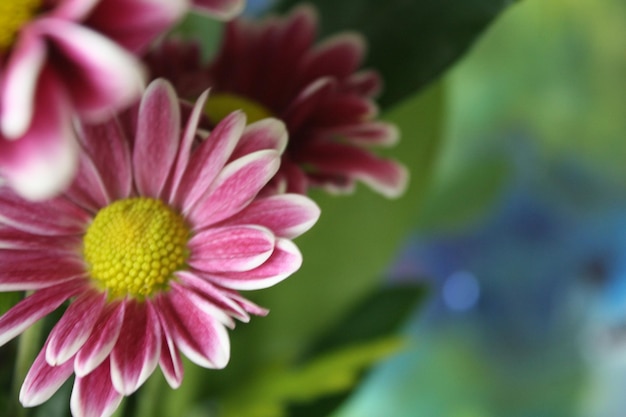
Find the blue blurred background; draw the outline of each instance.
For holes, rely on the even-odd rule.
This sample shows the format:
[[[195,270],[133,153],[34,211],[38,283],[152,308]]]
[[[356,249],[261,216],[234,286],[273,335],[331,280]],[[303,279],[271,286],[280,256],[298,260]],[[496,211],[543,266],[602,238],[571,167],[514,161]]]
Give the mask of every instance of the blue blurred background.
[[[389,270],[390,281],[424,281],[431,287],[431,296],[404,329],[411,342],[407,351],[377,367],[337,417],[424,416],[469,417],[622,417],[626,416],[626,193],[626,2],[619,0],[526,0],[510,8],[493,24],[465,58],[445,78],[447,117],[444,142],[433,179],[415,230]]]

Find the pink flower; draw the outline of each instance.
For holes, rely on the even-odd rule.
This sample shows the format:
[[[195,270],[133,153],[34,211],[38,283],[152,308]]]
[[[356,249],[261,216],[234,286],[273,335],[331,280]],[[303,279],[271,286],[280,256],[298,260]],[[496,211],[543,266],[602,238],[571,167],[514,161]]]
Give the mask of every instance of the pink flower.
[[[377,107],[373,100],[382,87],[379,75],[371,70],[358,71],[364,55],[365,41],[356,33],[341,33],[314,47],[317,17],[312,7],[302,6],[283,18],[272,17],[262,21],[235,20],[228,23],[220,51],[208,66],[201,64],[195,45],[176,40],[167,41],[148,55],[147,61],[154,77],[167,76],[186,96],[196,96],[208,86],[213,91],[207,103],[207,112],[212,121],[218,121],[233,109],[243,108],[252,120],[272,115],[286,122],[289,134],[289,143],[279,172],[272,184],[276,187],[303,194],[312,186],[319,186],[335,192],[350,192],[358,179],[389,198],[399,196],[405,189],[408,177],[406,169],[395,161],[379,158],[371,150],[371,146],[390,146],[398,141],[398,132],[394,125],[377,120]]]
[[[245,0],[191,0],[197,10],[206,12],[208,14],[216,18],[223,20],[229,20],[235,17],[242,12],[245,6]]]
[[[288,194],[260,197],[256,195],[276,173],[287,140],[283,123],[270,118],[246,126],[245,114],[237,111],[227,117],[208,135],[196,130],[207,93],[199,99],[182,129],[180,107],[171,85],[159,79],[149,86],[134,118],[113,119],[102,125],[81,125],[79,137],[81,147],[79,173],[65,194],[44,202],[27,202],[6,188],[0,189],[0,290],[33,292],[0,318],[0,345],[5,343],[69,300],[69,306],[53,329],[25,379],[19,398],[28,407],[44,402],[75,372],[76,377],[70,403],[73,416],[110,416],[124,396],[134,393],[159,365],[171,387],[177,387],[184,378],[180,352],[196,364],[208,368],[223,368],[229,360],[229,340],[226,328],[234,328],[233,317],[247,323],[250,314],[264,315],[268,312],[242,297],[238,290],[253,290],[273,286],[300,268],[302,256],[291,240],[313,226],[319,215],[319,208],[305,196]],[[132,141],[127,138],[128,120],[133,120],[137,130]],[[207,138],[198,144],[197,135]]]
[[[76,167],[77,147],[72,124],[75,114],[89,121],[101,121],[112,113],[137,99],[144,88],[144,75],[142,67],[134,54],[143,51],[149,42],[175,22],[186,9],[185,1],[176,0],[3,0],[0,4],[0,176],[21,195],[30,199],[42,199],[54,195],[70,182]]]

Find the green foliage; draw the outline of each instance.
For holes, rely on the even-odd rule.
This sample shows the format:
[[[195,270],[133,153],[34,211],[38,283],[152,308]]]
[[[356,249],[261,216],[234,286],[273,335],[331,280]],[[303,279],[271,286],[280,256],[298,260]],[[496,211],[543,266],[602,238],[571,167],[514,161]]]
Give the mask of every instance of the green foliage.
[[[347,390],[355,384],[361,371],[365,368],[399,350],[403,344],[399,338],[392,337],[343,348],[324,355],[301,366],[294,368],[280,364],[265,370],[249,381],[244,383],[236,390],[232,391],[230,396],[225,398],[222,404],[223,408],[221,415],[225,417],[286,417],[284,405],[293,402],[304,402],[311,401],[317,397]]]
[[[437,1],[419,0],[341,0],[315,0],[311,1],[319,8],[322,22],[322,35],[328,35],[344,30],[357,30],[366,36],[369,46],[369,54],[365,65],[378,69],[384,75],[386,88],[381,100],[382,106],[387,107],[410,96],[437,78],[449,67],[457,61],[496,16],[512,3],[512,0],[441,0]],[[278,4],[281,11],[287,10],[300,2],[296,0],[284,0]]]

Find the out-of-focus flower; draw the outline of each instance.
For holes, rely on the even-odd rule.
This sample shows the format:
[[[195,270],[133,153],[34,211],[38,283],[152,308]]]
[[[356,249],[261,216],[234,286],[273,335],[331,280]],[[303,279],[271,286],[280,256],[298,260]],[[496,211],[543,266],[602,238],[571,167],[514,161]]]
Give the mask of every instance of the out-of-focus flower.
[[[273,187],[304,194],[313,185],[337,192],[350,192],[358,179],[386,196],[396,197],[404,191],[408,177],[406,169],[397,162],[377,157],[370,150],[370,146],[387,146],[395,144],[399,136],[395,126],[376,119],[378,111],[373,100],[382,88],[379,74],[371,70],[357,71],[363,58],[366,43],[357,33],[342,33],[314,46],[317,21],[315,9],[303,5],[284,18],[273,17],[260,21],[237,19],[227,24],[221,49],[215,58],[203,68],[196,46],[177,40],[167,41],[148,55],[147,61],[154,77],[166,76],[187,96],[193,97],[209,86],[213,91],[205,109],[214,124],[235,109],[243,109],[252,121],[272,115],[285,121],[289,134],[289,142],[280,170],[273,183]],[[183,56],[187,65],[177,64]]]
[[[144,88],[144,76],[141,64],[133,54],[142,52],[149,42],[178,19],[186,9],[185,2],[178,0],[149,1],[144,0],[4,0],[0,4],[0,176],[19,193],[28,199],[42,199],[54,195],[70,182],[76,167],[77,150],[72,121],[75,115],[91,121],[101,121],[115,111],[137,99]]]
[[[192,0],[193,5],[198,11],[205,12],[214,17],[223,20],[229,20],[240,14],[244,9],[246,2],[245,0]]]
[[[4,344],[70,299],[69,307],[52,330],[23,383],[20,399],[25,406],[34,406],[47,400],[74,372],[76,377],[70,403],[73,416],[110,416],[124,396],[135,392],[159,365],[171,387],[179,386],[183,373],[180,351],[196,364],[209,368],[223,368],[229,360],[229,338],[225,327],[234,328],[233,317],[247,323],[250,314],[265,315],[267,311],[243,298],[238,291],[271,287],[300,268],[302,256],[291,240],[314,225],[320,210],[309,198],[292,193],[259,198],[257,194],[276,173],[287,140],[284,124],[272,118],[247,125],[244,113],[236,112],[223,119],[200,145],[195,141],[206,94],[200,97],[183,128],[178,100],[170,84],[158,79],[147,90],[136,114],[136,135],[129,141],[118,117],[100,125],[82,125],[79,133],[81,148],[79,172],[74,182],[63,195],[45,202],[26,202],[7,188],[0,189],[0,290],[33,292],[0,318],[0,344]]]

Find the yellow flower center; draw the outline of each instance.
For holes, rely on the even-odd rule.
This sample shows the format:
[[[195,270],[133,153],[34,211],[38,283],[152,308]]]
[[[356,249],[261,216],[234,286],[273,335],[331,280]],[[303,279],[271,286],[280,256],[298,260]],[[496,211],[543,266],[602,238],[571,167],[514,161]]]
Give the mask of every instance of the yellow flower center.
[[[110,297],[123,297],[127,295],[142,299],[166,288],[174,272],[184,266],[188,256],[187,242],[190,236],[190,232],[182,217],[159,200],[148,198],[130,198],[119,200],[100,210],[84,236],[84,256],[91,276],[101,288],[108,291]]]
[[[41,5],[41,0],[0,0],[0,53],[11,47],[15,39],[17,33],[24,24],[32,19],[37,12]]]
[[[247,116],[247,121],[249,124],[265,118],[272,117],[272,113],[259,103],[234,94],[224,93],[219,93],[214,95],[210,95],[205,107],[205,111],[214,125],[223,119],[229,114],[236,110],[243,110]]]

